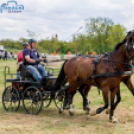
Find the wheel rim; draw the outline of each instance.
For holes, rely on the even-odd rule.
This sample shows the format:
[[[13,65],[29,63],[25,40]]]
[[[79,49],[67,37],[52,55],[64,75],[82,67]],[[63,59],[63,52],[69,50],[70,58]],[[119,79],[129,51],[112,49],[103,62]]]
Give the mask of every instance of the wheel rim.
[[[13,112],[18,110],[20,103],[20,98],[18,90],[14,87],[12,86],[10,86],[6,88],[3,94],[2,98],[2,102],[5,109],[6,110],[9,112]]]
[[[54,101],[57,108],[59,109],[63,108],[64,109],[65,96],[64,93],[61,93],[59,96],[59,93],[56,93],[55,96]],[[61,98],[60,99],[60,97],[61,97]]]
[[[51,99],[51,93],[44,93],[43,96],[43,107],[46,108],[50,105]]]
[[[37,88],[33,87],[30,87],[26,89],[24,93],[23,104],[25,111],[29,114],[35,115],[38,114],[42,107],[43,102],[41,93]]]

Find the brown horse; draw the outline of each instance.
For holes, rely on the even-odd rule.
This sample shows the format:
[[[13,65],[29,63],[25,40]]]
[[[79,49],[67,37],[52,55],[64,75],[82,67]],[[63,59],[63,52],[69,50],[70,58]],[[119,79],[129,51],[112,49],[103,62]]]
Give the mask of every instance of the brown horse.
[[[134,87],[133,86],[131,76],[133,75],[129,76],[126,76],[121,78],[121,82],[123,82],[125,84],[132,94],[134,97]],[[115,108],[121,100],[120,91],[120,89],[116,95],[117,95],[117,100],[114,105],[115,105]],[[110,108],[109,108],[106,110],[106,114],[109,114],[110,112]],[[126,71],[132,71],[130,69]]]
[[[67,77],[69,82],[69,86],[79,81],[84,80],[84,81],[77,84],[71,87],[67,90],[67,94],[69,98],[69,108],[70,106],[69,112],[72,116],[73,112],[72,97],[70,97],[77,89],[79,87],[86,88],[82,91],[84,91],[84,95],[88,94],[89,90],[90,90],[91,86],[99,86],[102,91],[103,97],[105,104],[104,106],[99,108],[93,112],[92,111],[91,115],[100,114],[104,109],[108,108],[108,94],[110,91],[110,108],[111,106],[110,114],[109,118],[111,122],[118,122],[118,120],[115,120],[114,115],[114,110],[117,105],[119,101],[116,103],[114,103],[115,95],[120,98],[120,83],[123,77],[119,76],[113,76],[99,77],[95,79],[87,79],[89,76],[105,74],[116,72],[118,73],[121,71],[123,71],[126,64],[129,64],[129,61],[132,60],[134,64],[134,49],[133,45],[134,45],[133,41],[134,31],[130,32],[129,32],[125,38],[122,43],[117,44],[114,50],[110,53],[101,57],[99,64],[96,65],[94,64],[95,58],[81,57],[75,57],[69,60],[63,64],[61,71],[57,79],[57,81],[55,85],[55,90],[59,90],[60,86],[66,75]],[[132,93],[134,93],[133,89],[132,88]],[[87,106],[89,105],[87,101]]]

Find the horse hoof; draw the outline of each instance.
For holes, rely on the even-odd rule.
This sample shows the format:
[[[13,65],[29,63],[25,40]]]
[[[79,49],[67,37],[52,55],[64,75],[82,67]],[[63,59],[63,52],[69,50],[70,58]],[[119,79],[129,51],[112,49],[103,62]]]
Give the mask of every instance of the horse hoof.
[[[106,113],[106,114],[110,114],[110,108],[107,108]]]
[[[96,110],[90,112],[90,116],[95,116],[96,114]]]
[[[117,119],[117,121],[112,122],[118,124],[120,123]]]
[[[75,114],[71,111],[69,111],[70,116],[73,116]]]
[[[63,109],[61,107],[59,110],[59,114],[62,114],[63,113]]]
[[[87,113],[85,114],[89,114],[90,113],[90,109],[82,109]]]
[[[85,110],[86,112],[86,114],[90,114],[90,111],[89,113],[90,110]]]
[[[118,124],[119,123],[118,119],[117,119],[113,117],[111,121],[113,123],[117,123]]]

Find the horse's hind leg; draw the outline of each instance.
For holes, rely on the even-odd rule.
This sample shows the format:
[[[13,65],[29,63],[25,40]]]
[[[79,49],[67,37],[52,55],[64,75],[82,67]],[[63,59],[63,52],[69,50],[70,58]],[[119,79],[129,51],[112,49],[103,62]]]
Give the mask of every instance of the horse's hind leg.
[[[71,87],[67,90],[68,101],[69,105],[69,114],[72,115],[73,115],[74,111],[73,108],[74,110],[73,106],[73,102],[72,104],[73,100],[73,97],[77,89],[80,85],[76,85]],[[77,77],[76,77],[69,79],[69,85],[71,85],[75,83],[76,81],[77,83]]]
[[[108,90],[109,92],[108,88],[106,88],[102,90],[103,98],[105,102],[105,105],[102,107],[101,107],[94,111],[91,111],[90,115],[93,116],[97,114],[100,114],[104,109],[108,108]]]
[[[87,111],[85,112],[89,114],[90,108],[89,102],[87,98],[88,93],[87,90],[89,91],[90,90],[90,86],[89,86],[85,84],[83,84],[83,86],[82,84],[78,90],[82,96],[83,98],[83,110]]]
[[[69,106],[69,114],[72,115],[74,114],[74,110],[72,109],[74,109],[73,104],[73,98],[76,92],[77,91],[73,92],[70,96],[69,94],[68,100]]]

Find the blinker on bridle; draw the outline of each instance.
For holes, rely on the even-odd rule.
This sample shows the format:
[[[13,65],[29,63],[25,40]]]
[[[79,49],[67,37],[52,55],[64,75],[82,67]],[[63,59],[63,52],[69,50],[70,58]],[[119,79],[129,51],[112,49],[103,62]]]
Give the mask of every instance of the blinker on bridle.
[[[131,30],[132,36],[132,42],[130,43],[126,42],[126,49],[125,49],[131,61],[134,57],[134,56],[131,56],[129,52],[132,51],[132,47],[131,49],[129,45],[133,46],[134,49],[134,39],[133,41],[134,37],[134,32],[132,31]]]

